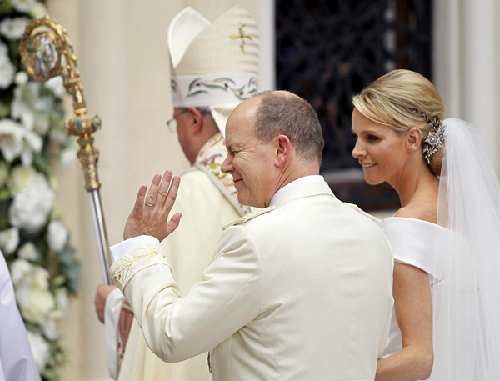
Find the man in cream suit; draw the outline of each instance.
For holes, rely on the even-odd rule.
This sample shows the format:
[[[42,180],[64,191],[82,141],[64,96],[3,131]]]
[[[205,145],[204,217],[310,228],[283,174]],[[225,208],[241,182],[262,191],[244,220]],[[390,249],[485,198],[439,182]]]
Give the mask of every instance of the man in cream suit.
[[[175,275],[178,286],[184,294],[199,280],[204,269],[210,263],[222,226],[248,213],[250,209],[238,203],[231,176],[221,173],[221,165],[226,156],[224,133],[227,118],[236,105],[257,91],[258,56],[259,38],[256,23],[245,9],[235,6],[228,10],[211,23],[192,8],[185,8],[172,20],[167,34],[171,71],[173,117],[168,123],[171,130],[176,131],[178,140],[186,157],[192,165],[189,171],[182,175],[183,186],[179,192],[173,212],[182,212],[184,216],[183,223],[176,233],[163,242],[162,247]],[[110,377],[123,381],[206,381],[212,378],[208,371],[206,353],[179,364],[166,364],[150,351],[121,291],[112,286],[102,285],[97,290],[95,301],[98,318],[105,324],[107,361]],[[228,37],[237,34],[240,28],[248,37],[242,50],[241,40]],[[193,81],[201,85],[192,87]]]
[[[194,285],[185,297],[181,297],[159,243],[178,226],[181,216],[175,213],[166,224],[180,180],[167,171],[163,177],[156,175],[146,197],[146,186],[139,190],[136,203],[124,229],[125,241],[111,248],[115,261],[110,270],[129,301],[150,348],[166,362],[178,362],[209,350],[213,379],[219,381],[276,380],[374,380],[377,361],[385,346],[392,310],[392,254],[385,236],[371,217],[355,207],[338,201],[319,174],[323,143],[320,126],[313,108],[304,100],[290,93],[281,91],[262,94],[240,104],[229,117],[226,129],[227,158],[223,164],[223,171],[232,175],[240,203],[264,208],[228,225],[222,233],[211,263],[204,271],[202,281]]]

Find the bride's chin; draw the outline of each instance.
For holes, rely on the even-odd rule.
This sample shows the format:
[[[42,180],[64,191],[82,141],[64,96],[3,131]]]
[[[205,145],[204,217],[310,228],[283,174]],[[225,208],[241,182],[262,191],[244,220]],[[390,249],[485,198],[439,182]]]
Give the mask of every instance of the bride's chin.
[[[365,176],[365,181],[370,185],[377,185],[382,183],[385,181],[382,181],[368,177]]]

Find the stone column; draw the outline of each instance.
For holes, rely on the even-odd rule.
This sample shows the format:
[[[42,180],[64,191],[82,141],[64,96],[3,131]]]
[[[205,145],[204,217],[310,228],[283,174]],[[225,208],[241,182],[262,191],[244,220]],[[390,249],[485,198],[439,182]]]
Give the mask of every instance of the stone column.
[[[259,71],[259,87],[260,91],[274,90],[276,87],[276,70],[275,47],[275,4],[274,0],[259,0],[259,17],[258,22],[261,39],[260,38]]]
[[[497,0],[466,0],[442,1],[436,0],[434,4],[434,49],[435,64],[434,80],[445,101],[448,117],[460,117],[473,125],[477,128],[489,157],[496,171],[500,174],[500,156],[498,152],[500,145],[500,115],[500,27],[497,21],[500,15],[500,5]]]
[[[463,88],[461,95],[464,119],[476,126],[482,139],[489,157],[498,170],[498,151],[500,135],[498,131],[500,119],[499,114],[500,100],[498,92],[499,86],[498,60],[500,52],[498,48],[499,41],[498,12],[499,5],[497,0],[463,0],[462,5],[462,22],[461,35],[462,43],[461,59],[463,66],[462,74]]]

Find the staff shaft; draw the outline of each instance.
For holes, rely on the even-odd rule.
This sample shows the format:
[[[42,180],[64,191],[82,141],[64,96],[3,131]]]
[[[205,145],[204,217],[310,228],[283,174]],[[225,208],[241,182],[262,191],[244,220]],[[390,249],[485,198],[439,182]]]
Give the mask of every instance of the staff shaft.
[[[109,273],[109,265],[112,261],[111,255],[109,249],[108,241],[106,231],[106,227],[103,214],[100,193],[98,188],[94,190],[88,191],[89,199],[91,205],[93,221],[96,235],[98,251],[99,253],[103,282],[109,285],[112,284],[111,277]]]

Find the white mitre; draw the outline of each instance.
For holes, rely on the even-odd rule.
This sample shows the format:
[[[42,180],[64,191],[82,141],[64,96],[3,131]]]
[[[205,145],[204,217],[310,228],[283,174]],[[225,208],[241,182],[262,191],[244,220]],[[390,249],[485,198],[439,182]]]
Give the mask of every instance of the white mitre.
[[[235,6],[211,23],[205,18],[193,9],[189,7],[183,10],[174,18],[169,27],[168,34],[168,43],[171,60],[171,76],[173,107],[185,108],[192,107],[209,107],[220,130],[224,135],[226,121],[231,111],[240,103],[258,92],[258,55],[259,41],[257,25],[248,12],[239,6]]]

